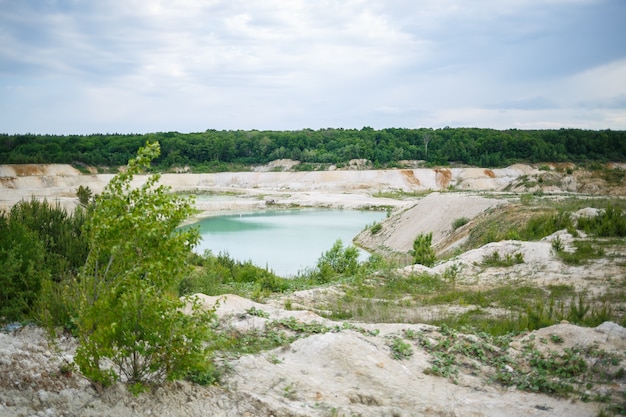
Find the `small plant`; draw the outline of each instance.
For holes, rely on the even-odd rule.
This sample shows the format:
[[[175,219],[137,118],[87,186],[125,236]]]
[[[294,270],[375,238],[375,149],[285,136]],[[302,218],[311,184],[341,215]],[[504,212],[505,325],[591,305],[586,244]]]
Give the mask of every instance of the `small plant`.
[[[564,339],[560,336],[559,335],[551,334],[550,337],[550,339],[553,343],[558,344],[562,344],[564,341]]]
[[[432,232],[427,234],[419,234],[414,241],[413,245],[413,249],[411,253],[414,259],[414,263],[423,265],[429,267],[433,266],[435,262],[436,257],[435,252],[432,247]]]
[[[621,208],[609,204],[605,210],[599,215],[592,218],[583,217],[578,220],[578,227],[588,233],[603,237],[622,237],[626,236],[626,215]]]
[[[291,400],[296,400],[298,397],[297,391],[295,386],[293,383],[289,383],[283,390],[283,396],[288,399]]]
[[[65,361],[59,368],[59,371],[62,376],[68,377],[72,377],[74,371],[75,372],[76,370],[76,365],[73,363]]]
[[[564,249],[564,245],[560,237],[561,236],[556,236],[552,241],[551,245],[553,250],[557,253],[559,253],[563,251]]]
[[[416,331],[412,329],[404,329],[403,332],[405,338],[410,340],[414,340],[418,339],[419,333]]]
[[[278,364],[282,363],[282,360],[275,355],[271,355],[268,359],[269,362],[273,364]]]
[[[577,240],[573,243],[576,249],[574,253],[562,251],[558,253],[563,262],[570,265],[579,265],[587,263],[591,259],[595,259],[604,256],[604,250],[600,247],[595,247],[590,242],[579,240]]]
[[[253,316],[264,318],[268,318],[270,317],[269,313],[259,309],[257,309],[253,306],[247,310],[246,311],[247,314]]]
[[[79,200],[80,205],[84,207],[88,206],[92,200],[93,195],[92,191],[88,186],[84,186],[80,185],[77,190],[76,194]]]
[[[469,219],[466,217],[462,217],[454,220],[452,224],[452,229],[455,230],[463,226],[469,222]]]
[[[206,386],[218,384],[223,370],[224,369],[215,367],[211,363],[204,369],[195,369],[190,371],[187,375],[186,379],[189,381],[199,385]]]
[[[395,337],[392,341],[390,346],[392,353],[392,357],[397,360],[401,360],[406,359],[413,355],[413,350],[410,344],[406,342],[400,337]]]
[[[494,267],[509,267],[518,264],[524,263],[523,255],[520,251],[513,254],[507,254],[502,258],[498,251],[493,251],[490,255],[486,255],[483,257],[482,264],[483,266]]]
[[[370,229],[370,233],[373,235],[378,234],[382,229],[382,224],[380,223],[375,223]]]
[[[443,277],[448,283],[452,284],[453,288],[456,283],[457,278],[460,271],[460,269],[459,265],[455,263],[444,270]]]

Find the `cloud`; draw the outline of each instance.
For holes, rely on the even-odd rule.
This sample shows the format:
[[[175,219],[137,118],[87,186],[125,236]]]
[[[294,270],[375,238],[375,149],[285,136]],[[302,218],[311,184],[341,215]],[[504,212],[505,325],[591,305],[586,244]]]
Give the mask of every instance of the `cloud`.
[[[458,0],[346,0],[342,1],[274,0],[182,0],[178,1],[118,0],[88,1],[0,0],[0,128],[9,131],[73,132],[225,129],[388,126],[403,127],[457,125],[463,124],[506,127],[506,123],[530,126],[564,122],[626,129],[621,120],[623,86],[624,50],[626,3],[620,0],[477,0],[469,3]],[[599,113],[582,117],[576,108],[597,108]],[[613,108],[617,113],[600,112],[601,108]]]

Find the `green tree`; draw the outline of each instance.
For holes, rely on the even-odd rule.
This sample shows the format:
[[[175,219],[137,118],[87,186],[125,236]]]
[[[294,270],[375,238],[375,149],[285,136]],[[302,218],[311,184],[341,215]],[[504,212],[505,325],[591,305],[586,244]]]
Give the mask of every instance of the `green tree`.
[[[45,266],[45,252],[43,243],[39,240],[37,234],[18,221],[10,221],[4,213],[0,213],[0,271],[0,289],[0,323],[16,320],[21,320],[28,316],[35,301],[39,294],[42,280],[49,275],[49,271]]]
[[[87,207],[92,198],[93,194],[90,188],[91,187],[80,185],[77,190],[76,194],[79,200],[80,205],[84,207]]]
[[[126,171],[115,176],[95,200],[93,211],[86,225],[90,251],[79,278],[79,305],[77,322],[79,339],[75,360],[82,373],[98,386],[107,385],[118,379],[138,386],[186,376],[209,366],[205,344],[211,336],[208,326],[213,315],[200,309],[196,299],[178,299],[177,289],[181,280],[189,271],[186,261],[199,236],[196,228],[176,229],[191,213],[190,201],[169,193],[167,188],[157,184],[160,175],[151,175],[141,187],[131,188],[131,181],[160,153],[159,142],[140,148],[136,158],[129,160]],[[109,368],[102,365],[105,357],[115,366]],[[188,313],[183,312],[189,306]]]
[[[427,234],[419,234],[414,241],[413,245],[413,249],[411,253],[414,258],[414,264],[420,264],[430,267],[434,265],[436,257],[434,250],[432,248],[432,232]]]
[[[338,274],[352,275],[358,270],[358,261],[359,253],[357,248],[353,246],[344,247],[340,238],[333,245],[331,249],[323,253],[321,257],[318,260],[317,265],[319,280],[323,282],[327,282],[334,276]]]
[[[83,209],[77,209],[73,214],[69,214],[58,205],[52,206],[46,201],[31,200],[21,201],[11,207],[9,213],[0,212],[0,292],[0,321],[33,319],[33,308],[40,297],[44,281],[56,284],[73,275],[84,265],[87,254],[87,243],[81,231],[85,218]]]

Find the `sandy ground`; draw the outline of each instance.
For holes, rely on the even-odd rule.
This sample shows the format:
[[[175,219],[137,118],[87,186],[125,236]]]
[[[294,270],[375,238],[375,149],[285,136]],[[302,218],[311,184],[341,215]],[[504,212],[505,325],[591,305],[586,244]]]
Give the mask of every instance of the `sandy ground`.
[[[453,381],[423,372],[430,366],[428,353],[413,343],[414,354],[407,360],[392,359],[389,340],[407,330],[418,332],[437,332],[435,327],[424,325],[376,324],[352,324],[352,329],[343,329],[343,323],[329,321],[307,311],[288,311],[231,295],[215,297],[200,296],[209,308],[220,301],[217,313],[222,322],[228,322],[242,331],[263,327],[268,320],[292,317],[306,323],[314,322],[341,329],[300,339],[288,347],[242,357],[230,363],[231,370],[220,387],[202,387],[185,382],[171,383],[136,397],[129,394],[124,386],[119,384],[100,393],[95,392],[86,381],[76,374],[64,374],[59,371],[62,364],[72,360],[76,341],[64,335],[51,344],[40,328],[28,327],[9,334],[0,334],[0,414],[4,417],[31,416],[240,416],[435,416],[595,416],[599,405],[492,386],[485,379],[464,371]],[[610,322],[595,328],[582,328],[566,324],[549,327],[533,333],[538,338],[560,335],[564,341],[562,346],[595,347],[610,352],[623,352],[626,347],[626,330]],[[266,318],[245,314],[252,307],[267,312]],[[533,335],[525,335],[512,345],[517,347]]]

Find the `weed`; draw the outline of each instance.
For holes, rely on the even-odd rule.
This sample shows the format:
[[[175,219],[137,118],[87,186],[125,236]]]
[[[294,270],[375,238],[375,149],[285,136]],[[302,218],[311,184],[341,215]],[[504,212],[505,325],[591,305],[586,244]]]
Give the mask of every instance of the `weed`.
[[[404,336],[405,338],[411,340],[416,340],[418,337],[418,332],[412,329],[405,329],[403,330]]]
[[[394,337],[390,345],[391,352],[393,359],[399,360],[406,359],[413,355],[413,350],[410,344],[406,342],[400,337]]]
[[[531,194],[525,193],[520,196],[520,203],[526,206],[532,204],[533,200],[533,195]]]
[[[283,396],[288,399],[291,400],[297,400],[298,398],[298,394],[295,386],[293,383],[289,383],[283,390]]]
[[[187,380],[194,383],[205,386],[214,385],[220,382],[221,375],[226,371],[222,370],[212,365],[205,368],[207,369],[199,370],[197,369],[189,372],[186,377]]]
[[[280,359],[275,355],[271,355],[268,359],[269,362],[273,364],[278,364],[282,363],[282,360]]]
[[[604,256],[605,254],[604,250],[600,247],[596,247],[587,241],[578,240],[573,243],[576,249],[575,252],[568,252],[562,251],[557,253],[564,263],[571,265],[579,265],[587,263],[591,259],[596,259]]]
[[[456,282],[457,277],[461,269],[460,265],[455,263],[450,266],[449,266],[444,270],[443,277],[446,281],[453,284],[453,286]]]
[[[259,309],[257,309],[253,306],[247,310],[246,311],[247,314],[253,316],[264,318],[268,318],[270,317],[269,313]]]

